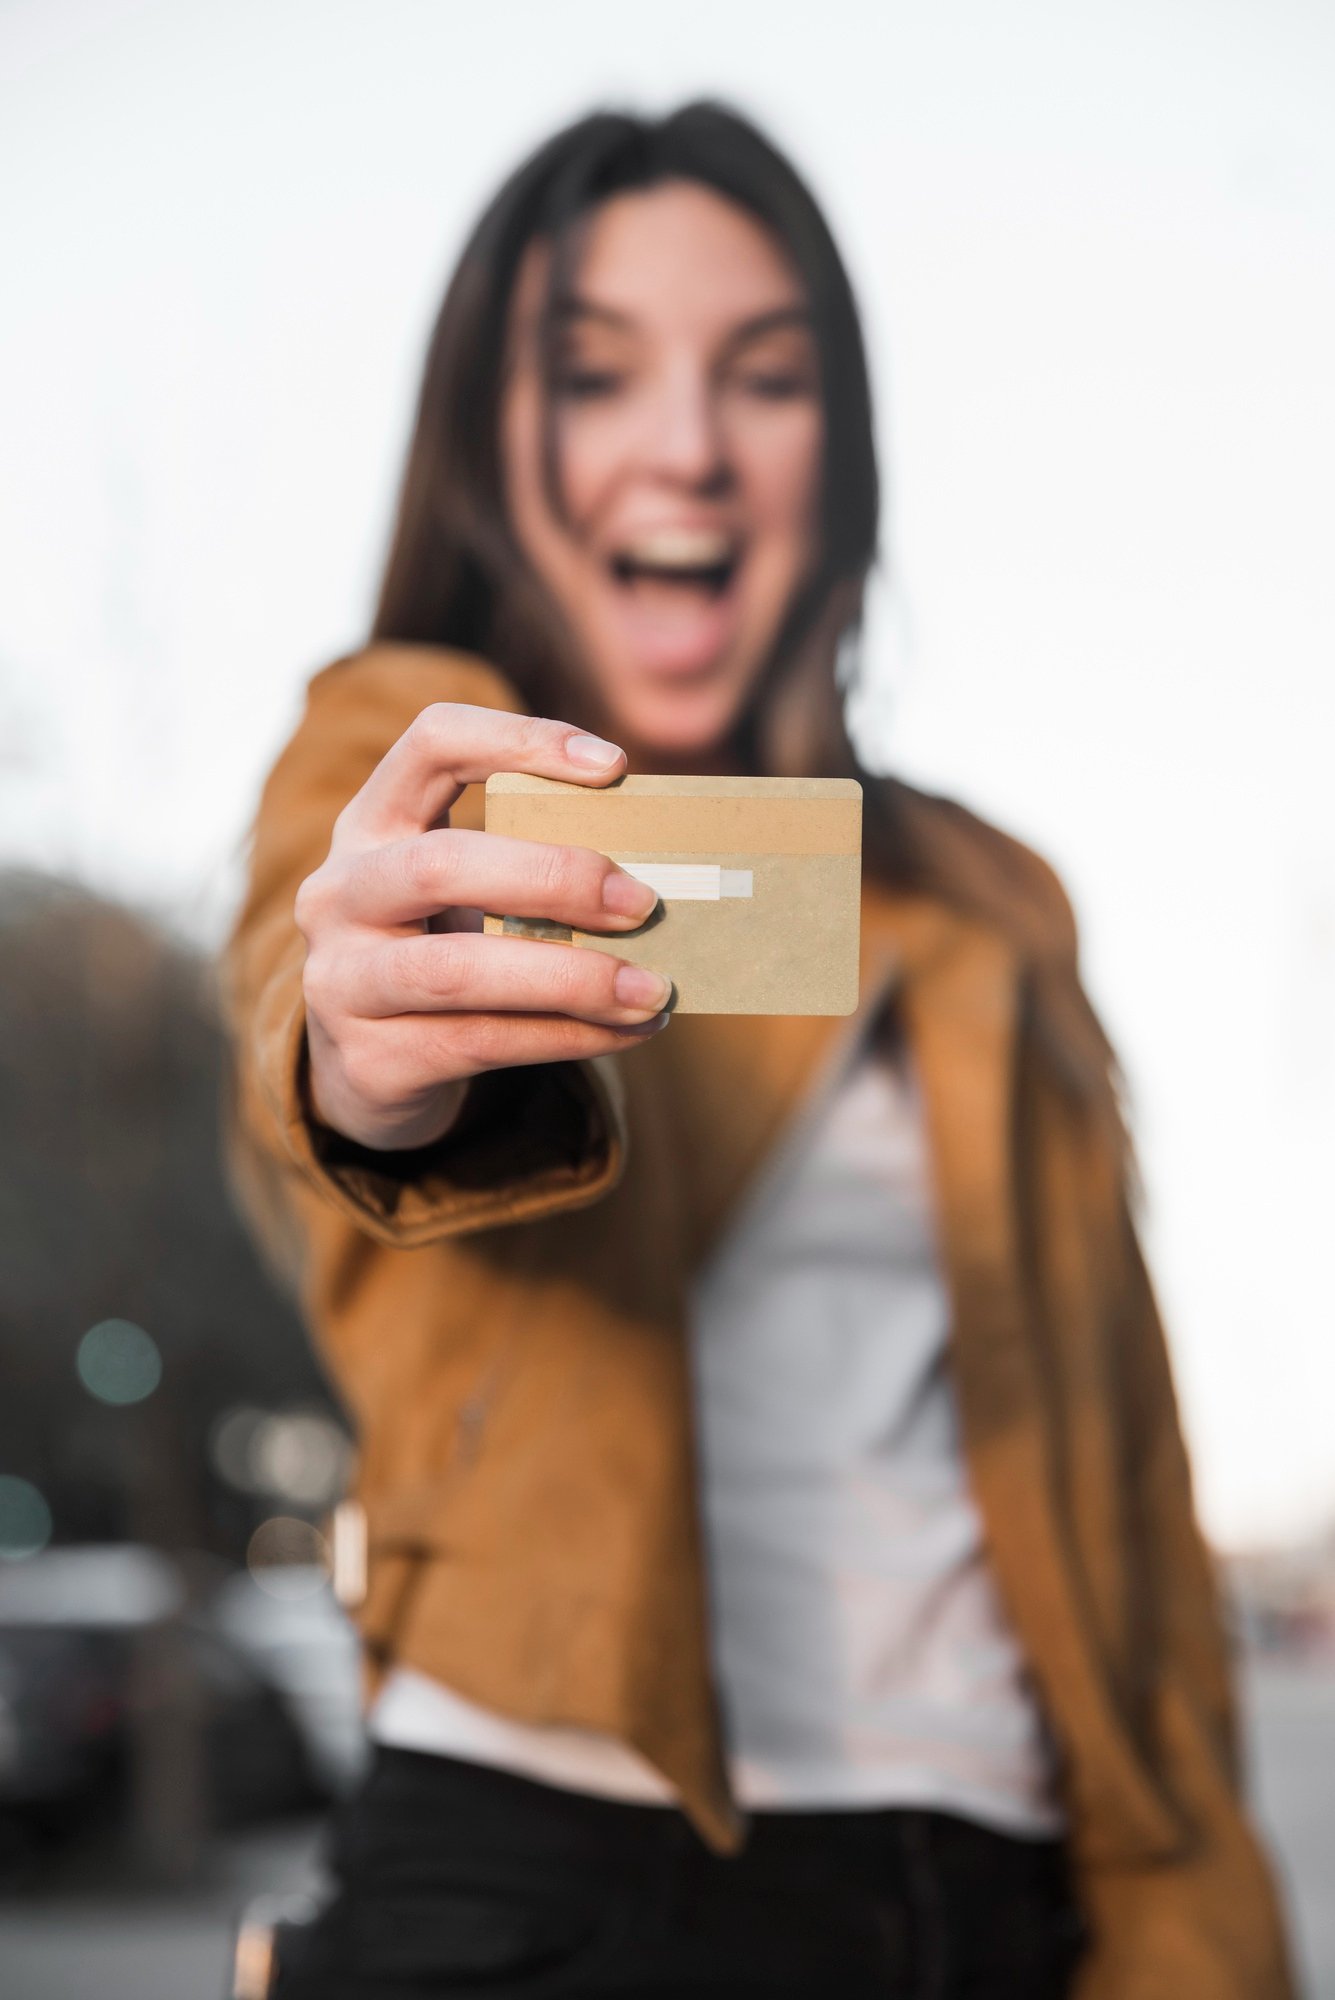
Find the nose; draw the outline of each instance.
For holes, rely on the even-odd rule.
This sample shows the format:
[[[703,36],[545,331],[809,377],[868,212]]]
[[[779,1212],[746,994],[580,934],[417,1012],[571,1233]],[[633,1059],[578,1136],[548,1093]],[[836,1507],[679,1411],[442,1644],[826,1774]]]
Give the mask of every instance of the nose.
[[[732,474],[717,398],[707,373],[686,365],[664,373],[651,397],[643,445],[645,468],[658,478],[694,491],[713,492],[729,485]]]

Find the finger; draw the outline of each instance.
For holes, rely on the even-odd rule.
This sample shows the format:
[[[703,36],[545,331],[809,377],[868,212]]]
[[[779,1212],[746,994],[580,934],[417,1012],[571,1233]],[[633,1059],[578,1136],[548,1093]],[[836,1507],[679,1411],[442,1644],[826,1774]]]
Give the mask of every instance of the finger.
[[[389,1020],[359,1022],[341,1035],[332,1055],[334,1075],[358,1097],[394,1117],[393,1107],[423,1106],[437,1099],[443,1085],[461,1083],[484,1072],[526,1065],[585,1059],[627,1051],[656,1036],[672,1019],[666,1009],[648,1018],[615,1026],[589,1023],[558,1015],[483,1012],[405,1014]]]
[[[338,820],[341,834],[359,845],[401,838],[439,824],[466,784],[481,782],[498,770],[513,771],[598,786],[624,769],[624,751],[565,722],[463,703],[436,703],[424,708],[383,758]]]
[[[617,1024],[661,1011],[671,996],[670,982],[648,969],[631,966],[603,951],[542,941],[461,932],[382,941],[364,953],[344,953],[332,973],[334,996],[348,1012],[365,1018],[441,1012],[528,1012],[565,1015],[586,1021]],[[348,991],[336,990],[347,979]]]
[[[444,1015],[419,1014],[377,1025],[376,1034],[390,1036],[390,1046],[380,1054],[381,1067],[391,1066],[401,1088],[408,1094],[433,1087],[442,1075],[467,1077],[491,1070],[562,1061],[577,1061],[631,1050],[656,1036],[673,1018],[666,1009],[646,1019],[617,1026],[594,1024],[559,1015],[485,1012]]]
[[[468,829],[447,828],[357,853],[348,863],[336,890],[341,914],[352,921],[378,925],[412,924],[448,908],[459,907],[561,921],[581,930],[635,927],[645,922],[658,903],[657,893],[593,848],[536,842]]]

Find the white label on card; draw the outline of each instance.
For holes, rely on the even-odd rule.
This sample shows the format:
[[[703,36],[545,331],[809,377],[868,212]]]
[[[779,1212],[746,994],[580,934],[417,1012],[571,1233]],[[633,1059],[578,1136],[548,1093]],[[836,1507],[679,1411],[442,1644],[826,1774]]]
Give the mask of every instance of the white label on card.
[[[753,870],[725,869],[715,864],[677,864],[622,861],[618,864],[629,874],[654,889],[663,900],[718,900],[725,897],[751,897],[753,893]]]

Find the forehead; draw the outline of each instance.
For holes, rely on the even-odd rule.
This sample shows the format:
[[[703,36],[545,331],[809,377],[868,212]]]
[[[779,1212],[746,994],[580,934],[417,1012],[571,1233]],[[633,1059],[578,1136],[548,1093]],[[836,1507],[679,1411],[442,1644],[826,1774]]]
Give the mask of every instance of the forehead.
[[[741,322],[775,310],[804,305],[804,288],[785,251],[763,226],[741,207],[706,187],[684,180],[613,196],[593,212],[581,246],[576,284],[579,299],[624,319],[631,330],[643,334],[722,333]],[[519,289],[518,306],[536,306],[546,274],[547,254],[533,245]]]

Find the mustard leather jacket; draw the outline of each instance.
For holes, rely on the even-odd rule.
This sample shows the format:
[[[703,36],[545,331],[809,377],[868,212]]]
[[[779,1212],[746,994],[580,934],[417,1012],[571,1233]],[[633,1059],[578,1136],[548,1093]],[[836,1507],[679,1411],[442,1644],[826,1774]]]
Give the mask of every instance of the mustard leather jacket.
[[[292,920],[296,887],[326,857],[335,816],[422,707],[447,699],[523,711],[514,686],[480,660],[438,649],[379,645],[315,675],[301,722],[268,778],[255,823],[248,889],[223,962],[224,1004],[235,1054],[227,1117],[229,1170],[253,1229],[291,1285],[360,1440],[354,1500],[364,1512],[369,1557],[358,1619],[371,1689],[389,1661],[406,1662],[510,1717],[612,1732],[666,1775],[704,1839],[725,1853],[744,1842],[747,1822],[729,1793],[711,1665],[684,1331],[687,1287],[753,1174],[814,1109],[850,1047],[893,1000],[915,1052],[928,1122],[939,1240],[952,1308],[951,1358],[968,1465],[997,1579],[1058,1743],[1077,1883],[1092,1935],[1078,2000],[1281,2000],[1291,1991],[1282,1926],[1268,1869],[1241,1805],[1230,1664],[1211,1569],[1198,1532],[1161,1322],[1140,1250],[1116,1131],[1071,1084],[1071,1048],[1099,1037],[1078,982],[1075,928],[1063,888],[1040,857],[951,802],[898,786],[901,808],[988,918],[935,894],[893,892],[863,877],[861,1006],[850,1019],[682,1016],[648,1044],[616,1056],[489,1073],[471,1093],[465,1120],[438,1145],[395,1155],[368,1153],[319,1126],[306,1098],[302,940]],[[482,787],[467,787],[452,821],[482,825]]]

